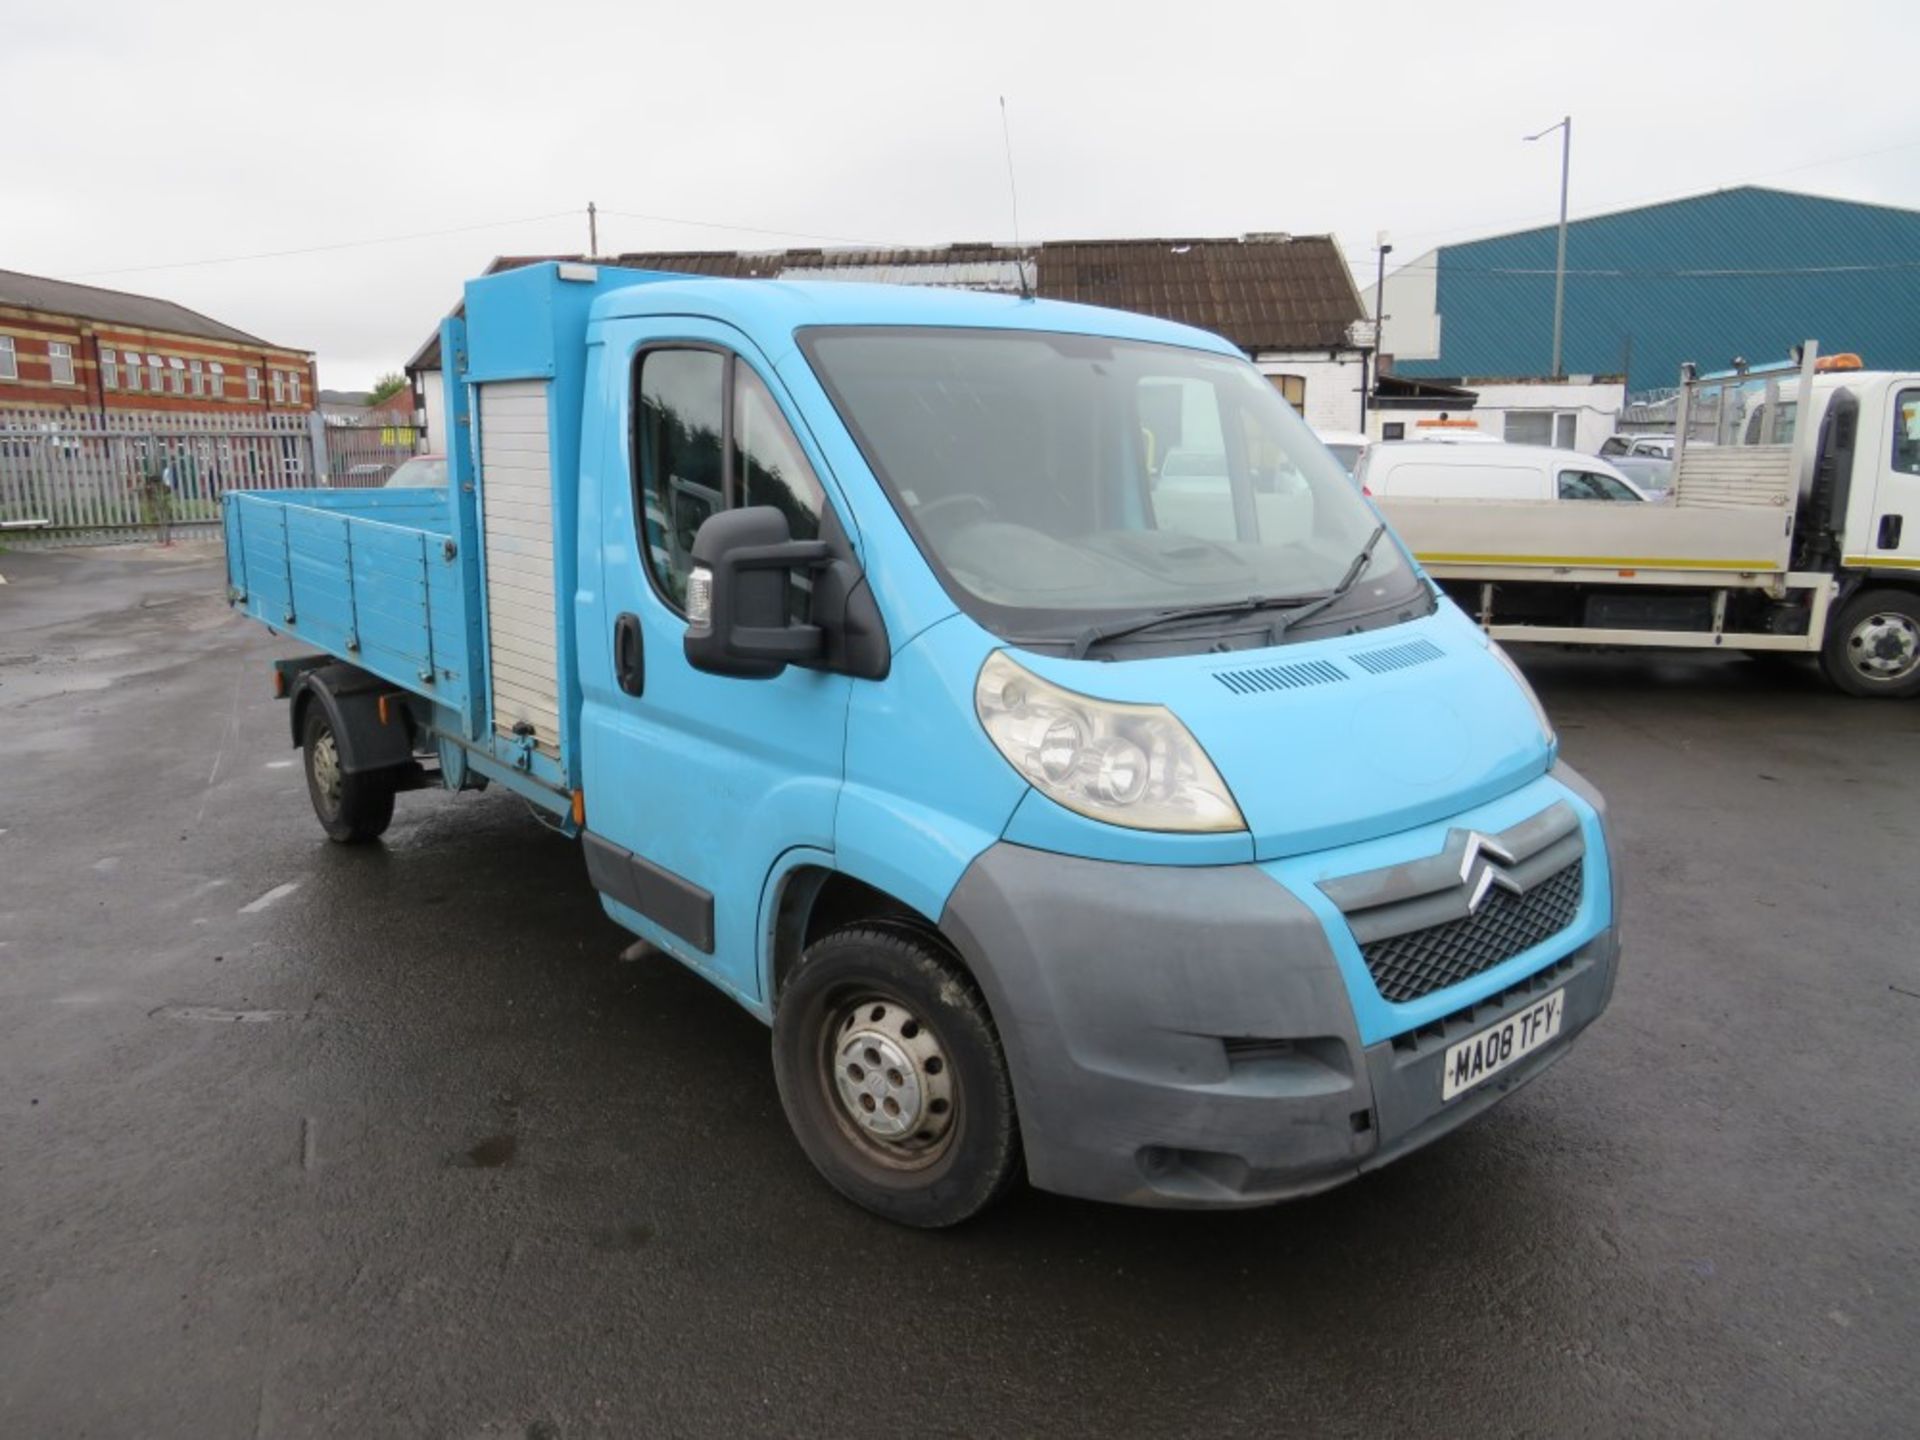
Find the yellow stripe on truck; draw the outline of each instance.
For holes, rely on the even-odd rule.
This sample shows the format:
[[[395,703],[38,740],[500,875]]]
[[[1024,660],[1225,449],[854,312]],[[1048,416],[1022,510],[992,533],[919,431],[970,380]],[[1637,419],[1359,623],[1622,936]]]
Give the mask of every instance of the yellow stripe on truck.
[[[1844,557],[1843,564],[1850,567],[1867,568],[1887,568],[1920,569],[1920,558],[1908,558],[1892,556],[1867,556],[1858,555]]]

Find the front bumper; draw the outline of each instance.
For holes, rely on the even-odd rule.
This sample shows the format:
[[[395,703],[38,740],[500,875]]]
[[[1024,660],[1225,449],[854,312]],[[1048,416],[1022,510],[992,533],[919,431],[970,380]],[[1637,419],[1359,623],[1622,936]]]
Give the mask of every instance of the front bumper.
[[[978,857],[952,895],[941,923],[986,991],[1012,1072],[1030,1179],[1041,1188],[1081,1197],[1158,1207],[1217,1208],[1263,1205],[1328,1189],[1446,1134],[1555,1063],[1610,1000],[1618,959],[1617,906],[1602,931],[1495,992],[1392,1037],[1363,1044],[1347,980],[1320,917],[1288,888],[1254,865],[1181,869],[1090,861],[1000,843]],[[1566,991],[1561,1034],[1554,1042],[1451,1102],[1442,1102],[1440,1072],[1446,1046],[1530,1005],[1555,988]],[[1577,776],[1561,777],[1596,801]]]

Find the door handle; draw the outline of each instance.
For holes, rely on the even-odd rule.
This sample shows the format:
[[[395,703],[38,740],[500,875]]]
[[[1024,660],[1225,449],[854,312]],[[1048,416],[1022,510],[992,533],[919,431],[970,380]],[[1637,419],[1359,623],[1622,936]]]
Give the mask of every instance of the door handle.
[[[1884,514],[1880,521],[1877,543],[1877,548],[1884,550],[1896,550],[1900,546],[1903,527],[1902,514]]]
[[[644,657],[641,624],[636,614],[622,613],[617,618],[614,629],[613,642],[615,676],[621,690],[631,696],[641,696],[644,690]]]

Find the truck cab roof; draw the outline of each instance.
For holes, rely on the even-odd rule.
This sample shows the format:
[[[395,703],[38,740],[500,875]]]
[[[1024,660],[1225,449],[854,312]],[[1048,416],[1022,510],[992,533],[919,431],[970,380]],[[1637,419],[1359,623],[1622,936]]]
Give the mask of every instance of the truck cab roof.
[[[718,319],[763,338],[816,325],[1010,329],[1069,333],[1166,344],[1236,356],[1242,353],[1216,335],[1188,326],[1143,315],[1053,300],[1028,299],[1013,295],[873,283],[731,279],[679,275],[666,272],[634,272],[634,283],[606,291],[592,306],[592,321],[685,311]]]

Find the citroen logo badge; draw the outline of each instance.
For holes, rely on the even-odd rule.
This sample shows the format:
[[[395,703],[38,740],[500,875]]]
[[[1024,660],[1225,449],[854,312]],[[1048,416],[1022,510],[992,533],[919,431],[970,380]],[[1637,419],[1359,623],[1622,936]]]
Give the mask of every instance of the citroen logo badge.
[[[1496,884],[1515,895],[1521,893],[1521,888],[1503,867],[1515,864],[1515,857],[1497,841],[1476,831],[1468,831],[1464,842],[1460,871],[1461,884],[1468,890],[1467,908],[1470,914],[1476,914],[1491,888]]]

